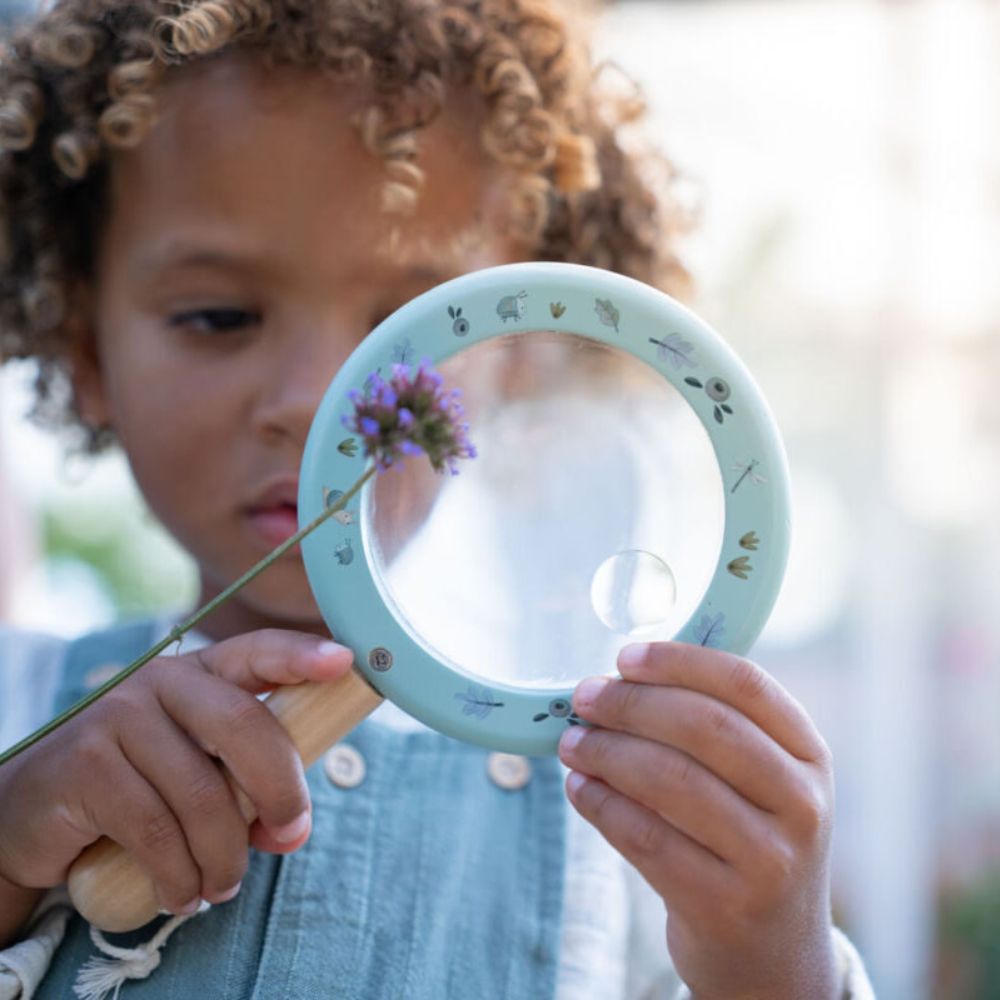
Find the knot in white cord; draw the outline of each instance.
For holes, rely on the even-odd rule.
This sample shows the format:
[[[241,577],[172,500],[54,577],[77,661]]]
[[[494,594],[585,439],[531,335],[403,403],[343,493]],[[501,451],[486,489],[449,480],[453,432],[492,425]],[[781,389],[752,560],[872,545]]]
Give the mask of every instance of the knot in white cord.
[[[145,979],[160,965],[162,949],[173,932],[188,920],[209,908],[209,904],[203,902],[196,913],[173,917],[164,923],[149,941],[132,948],[124,948],[111,944],[98,929],[92,926],[90,932],[91,940],[104,957],[93,957],[81,968],[74,986],[74,991],[79,1000],[105,1000],[109,995],[116,1000],[124,983],[129,979]]]

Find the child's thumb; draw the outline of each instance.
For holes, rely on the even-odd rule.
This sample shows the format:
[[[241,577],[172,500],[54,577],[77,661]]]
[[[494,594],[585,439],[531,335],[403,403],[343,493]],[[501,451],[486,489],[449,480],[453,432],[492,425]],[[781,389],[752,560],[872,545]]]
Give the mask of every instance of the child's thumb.
[[[285,684],[296,684],[306,680],[319,681],[331,680],[343,675],[350,669],[353,659],[352,651],[330,639],[306,633],[276,629],[265,629],[232,638],[186,655],[193,661],[209,672],[250,692],[257,693]]]

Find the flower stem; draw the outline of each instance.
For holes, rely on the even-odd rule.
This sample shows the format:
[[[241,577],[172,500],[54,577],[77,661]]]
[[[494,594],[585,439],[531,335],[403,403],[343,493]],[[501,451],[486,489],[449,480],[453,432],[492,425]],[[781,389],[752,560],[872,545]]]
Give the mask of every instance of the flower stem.
[[[0,766],[30,747],[67,722],[177,641],[262,572],[338,511],[342,510],[372,476],[378,467],[373,463],[352,486],[305,526],[283,542],[270,553],[181,624],[174,627],[167,636],[144,653],[106,682],[34,732],[0,754]]]

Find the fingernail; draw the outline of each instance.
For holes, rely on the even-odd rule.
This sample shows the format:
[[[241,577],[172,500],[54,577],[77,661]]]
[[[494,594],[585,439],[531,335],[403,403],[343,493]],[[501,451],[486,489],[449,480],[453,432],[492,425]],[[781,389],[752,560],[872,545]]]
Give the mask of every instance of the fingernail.
[[[579,791],[587,780],[585,775],[577,772],[572,772],[567,776],[566,783],[566,788],[569,796],[574,797]]]
[[[285,825],[271,829],[270,833],[276,841],[283,844],[293,842],[297,840],[308,831],[311,821],[310,812],[306,809],[296,819]]]
[[[560,753],[567,752],[572,752],[578,745],[584,734],[583,728],[579,726],[571,726],[566,729],[559,741],[559,747]]]
[[[346,647],[331,640],[321,640],[316,647],[316,652],[318,656],[324,659],[330,658],[342,654],[346,651]]]
[[[639,667],[648,655],[650,647],[648,643],[635,643],[624,647],[618,654],[618,664],[619,672],[624,673]]]
[[[610,678],[604,677],[592,677],[584,680],[576,687],[573,700],[576,705],[581,707],[593,705],[608,684]]]
[[[210,901],[214,904],[221,904],[227,902],[235,897],[239,892],[241,888],[242,882],[238,882],[235,886],[221,893],[214,894]]]
[[[192,914],[197,911],[201,904],[201,899],[198,897],[195,898],[177,910],[177,915],[182,916],[187,916]]]

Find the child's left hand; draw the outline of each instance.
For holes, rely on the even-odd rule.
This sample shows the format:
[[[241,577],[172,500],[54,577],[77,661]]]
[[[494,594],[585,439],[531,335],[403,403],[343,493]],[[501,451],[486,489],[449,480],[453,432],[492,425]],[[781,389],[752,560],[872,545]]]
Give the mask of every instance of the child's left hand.
[[[833,806],[831,754],[804,710],[780,685],[756,665],[731,654],[674,642],[627,647],[618,658],[622,679],[585,680],[576,690],[573,702],[577,715],[601,728],[569,727],[560,743],[560,758],[573,770],[566,783],[571,803],[635,866],[665,902],[669,914],[666,939],[676,970],[697,999],[833,1000],[837,989],[829,901],[829,856]]]

